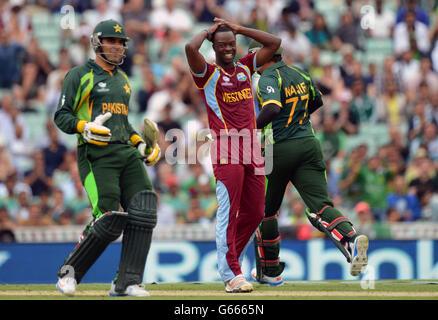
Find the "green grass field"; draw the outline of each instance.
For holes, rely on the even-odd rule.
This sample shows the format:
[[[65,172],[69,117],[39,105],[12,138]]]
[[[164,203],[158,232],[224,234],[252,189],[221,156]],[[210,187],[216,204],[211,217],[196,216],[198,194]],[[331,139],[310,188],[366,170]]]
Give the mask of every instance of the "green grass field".
[[[143,298],[108,297],[110,284],[82,284],[78,286],[76,296],[72,297],[63,296],[56,288],[54,284],[28,285],[0,285],[0,300],[112,300],[116,299],[173,300],[306,300],[346,300],[438,300],[438,280],[377,280],[373,283],[363,283],[355,281],[326,280],[328,281],[290,281],[279,287],[272,287],[265,285],[255,284],[253,293],[232,294],[226,293],[222,283],[176,283],[146,284],[146,288],[152,296]]]

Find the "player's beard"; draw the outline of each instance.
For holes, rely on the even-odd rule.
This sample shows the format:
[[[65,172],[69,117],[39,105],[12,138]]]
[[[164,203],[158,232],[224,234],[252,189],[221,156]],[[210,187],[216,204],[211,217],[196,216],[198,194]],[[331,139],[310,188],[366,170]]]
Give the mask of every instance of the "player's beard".
[[[123,63],[124,59],[126,56],[125,52],[127,51],[124,48],[121,52],[117,50],[112,49],[111,46],[106,45],[102,45],[99,54],[104,61],[112,65],[120,65]],[[105,48],[105,47],[109,47],[110,48]]]

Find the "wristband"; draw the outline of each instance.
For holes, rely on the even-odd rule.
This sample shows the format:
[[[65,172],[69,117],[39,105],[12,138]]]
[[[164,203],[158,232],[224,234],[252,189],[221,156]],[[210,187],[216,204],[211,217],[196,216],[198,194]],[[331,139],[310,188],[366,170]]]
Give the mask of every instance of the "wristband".
[[[211,35],[209,30],[207,29],[205,29],[203,30],[207,32],[207,40],[210,41],[210,37]]]

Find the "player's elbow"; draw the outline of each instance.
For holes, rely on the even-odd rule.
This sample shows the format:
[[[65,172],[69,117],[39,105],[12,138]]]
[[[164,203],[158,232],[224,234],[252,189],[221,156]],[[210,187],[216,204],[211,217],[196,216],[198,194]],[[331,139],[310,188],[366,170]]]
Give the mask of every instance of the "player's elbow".
[[[281,45],[282,39],[279,37],[275,36],[275,41],[276,51]]]
[[[76,129],[77,118],[74,117],[60,109],[61,110],[57,110],[54,116],[54,122],[58,129],[67,134],[73,134],[78,133]]]
[[[189,41],[190,42],[187,42],[185,46],[185,50],[186,56],[190,56],[194,54],[194,53],[198,51],[198,49],[194,44]]]
[[[275,119],[276,116],[280,113],[281,109],[278,105],[274,104],[267,104],[267,105],[263,107],[262,111],[259,114],[256,121],[257,127],[258,129],[262,129],[271,122]]]
[[[61,110],[57,110],[54,115],[54,116],[53,120],[56,126],[59,127],[61,122],[60,111]]]
[[[271,56],[275,55],[275,54],[280,47],[282,42],[281,38],[274,36],[273,37],[271,43],[267,46],[270,51]]]
[[[314,113],[317,110],[321,107],[323,106],[323,102],[322,97],[319,97],[319,98],[315,100],[310,102],[308,107],[309,109],[310,114]]]
[[[274,52],[278,51],[277,50],[281,45],[282,39],[279,37],[273,35],[271,43],[269,46],[272,50]]]

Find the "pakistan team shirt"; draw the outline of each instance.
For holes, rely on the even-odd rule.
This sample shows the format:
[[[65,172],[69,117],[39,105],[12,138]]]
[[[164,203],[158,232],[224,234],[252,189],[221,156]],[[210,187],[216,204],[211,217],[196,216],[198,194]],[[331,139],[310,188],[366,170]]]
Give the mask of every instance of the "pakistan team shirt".
[[[130,142],[134,145],[141,141],[140,137],[132,127],[128,121],[128,109],[131,92],[129,80],[126,74],[119,68],[109,71],[103,69],[92,60],[88,60],[86,64],[72,68],[66,76],[62,86],[62,90],[57,110],[54,117],[55,122],[60,129],[68,134],[73,134],[78,133],[78,145],[85,143],[80,135],[86,122],[93,121],[97,116],[108,112],[112,112],[112,117],[103,124],[111,130],[112,137],[111,142],[126,143]]]
[[[279,106],[282,109],[272,122],[264,129],[272,129],[273,140],[274,144],[284,140],[313,136],[314,134],[310,119],[308,108],[309,101],[317,100],[321,95],[318,89],[314,88],[312,81],[309,75],[297,67],[291,67],[281,61],[266,69],[260,78],[257,88],[257,94],[260,108],[272,103]]]

